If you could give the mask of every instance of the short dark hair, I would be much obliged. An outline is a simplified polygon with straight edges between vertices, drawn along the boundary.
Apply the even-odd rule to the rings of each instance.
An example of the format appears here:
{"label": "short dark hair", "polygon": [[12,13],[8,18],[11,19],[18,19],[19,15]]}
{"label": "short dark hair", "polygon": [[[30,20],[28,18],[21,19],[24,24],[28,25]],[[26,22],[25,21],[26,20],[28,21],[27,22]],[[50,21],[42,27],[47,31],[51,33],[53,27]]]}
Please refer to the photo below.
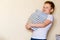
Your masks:
{"label": "short dark hair", "polygon": [[[50,4],[52,9],[55,10],[55,4],[51,1],[45,1],[44,5],[45,4],[47,3]],[[53,12],[54,12],[54,11],[53,10]]]}

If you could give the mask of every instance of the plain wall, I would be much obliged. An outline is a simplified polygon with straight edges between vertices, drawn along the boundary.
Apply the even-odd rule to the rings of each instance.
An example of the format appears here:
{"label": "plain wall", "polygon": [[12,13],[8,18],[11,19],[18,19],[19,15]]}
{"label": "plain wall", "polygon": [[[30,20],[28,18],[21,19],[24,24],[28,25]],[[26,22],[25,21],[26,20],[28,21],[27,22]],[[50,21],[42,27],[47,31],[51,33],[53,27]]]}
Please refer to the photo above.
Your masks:
{"label": "plain wall", "polygon": [[[28,31],[25,29],[25,25],[30,15],[37,9],[42,9],[42,8],[44,1],[47,1],[45,0],[0,0],[0,38],[6,40],[29,40],[31,36],[32,33]],[[59,7],[60,9],[59,0],[52,0],[55,2],[56,6],[56,10],[54,14],[53,14],[55,18],[55,21],[53,26],[50,31],[48,35],[48,40],[55,40],[55,36],[56,34],[60,34],[60,26],[59,28],[60,24],[59,25],[60,19],[59,20],[60,15],[59,13],[60,13],[59,9],[60,11]]]}

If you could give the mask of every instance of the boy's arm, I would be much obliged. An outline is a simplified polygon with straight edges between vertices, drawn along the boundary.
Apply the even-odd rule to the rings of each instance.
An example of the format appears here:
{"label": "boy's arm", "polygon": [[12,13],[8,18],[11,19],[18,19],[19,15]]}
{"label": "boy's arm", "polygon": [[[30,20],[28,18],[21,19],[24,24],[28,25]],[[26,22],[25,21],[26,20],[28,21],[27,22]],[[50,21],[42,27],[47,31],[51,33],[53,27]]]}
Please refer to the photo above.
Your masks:
{"label": "boy's arm", "polygon": [[47,25],[51,23],[51,21],[47,19],[47,20],[44,21],[44,23],[34,24],[28,24],[33,27],[38,27],[43,28],[47,26]]}

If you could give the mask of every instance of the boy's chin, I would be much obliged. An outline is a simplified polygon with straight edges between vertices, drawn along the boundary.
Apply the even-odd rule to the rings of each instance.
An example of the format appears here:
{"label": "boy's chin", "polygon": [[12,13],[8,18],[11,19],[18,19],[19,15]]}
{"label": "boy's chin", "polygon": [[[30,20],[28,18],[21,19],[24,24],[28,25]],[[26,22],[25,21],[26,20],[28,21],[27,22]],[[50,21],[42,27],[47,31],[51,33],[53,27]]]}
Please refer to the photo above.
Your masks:
{"label": "boy's chin", "polygon": [[47,13],[49,12],[45,12],[43,13]]}

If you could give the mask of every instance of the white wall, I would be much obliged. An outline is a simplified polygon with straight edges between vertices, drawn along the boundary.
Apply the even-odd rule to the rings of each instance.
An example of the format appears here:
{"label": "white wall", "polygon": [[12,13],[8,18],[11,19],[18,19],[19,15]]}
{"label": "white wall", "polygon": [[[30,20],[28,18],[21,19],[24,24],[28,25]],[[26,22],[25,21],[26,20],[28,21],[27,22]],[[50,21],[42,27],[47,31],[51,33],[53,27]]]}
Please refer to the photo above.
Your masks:
{"label": "white wall", "polygon": [[[28,18],[31,14],[32,13],[37,9],[41,9],[43,5],[44,0],[0,0],[0,37],[5,40],[29,40],[31,36],[31,32],[27,31],[25,28],[26,20],[27,22]],[[48,40],[55,40],[55,34],[60,34],[60,30],[59,32],[60,28],[59,25],[60,27],[59,22],[60,22],[59,19],[60,21],[59,17],[60,17],[59,15],[60,11],[59,13],[60,8],[59,10],[60,6],[58,5],[57,5],[59,1],[55,0],[54,2],[56,3],[57,9],[55,10],[57,10],[54,15],[55,16],[55,20],[56,20],[54,25],[50,32],[49,33]]]}

